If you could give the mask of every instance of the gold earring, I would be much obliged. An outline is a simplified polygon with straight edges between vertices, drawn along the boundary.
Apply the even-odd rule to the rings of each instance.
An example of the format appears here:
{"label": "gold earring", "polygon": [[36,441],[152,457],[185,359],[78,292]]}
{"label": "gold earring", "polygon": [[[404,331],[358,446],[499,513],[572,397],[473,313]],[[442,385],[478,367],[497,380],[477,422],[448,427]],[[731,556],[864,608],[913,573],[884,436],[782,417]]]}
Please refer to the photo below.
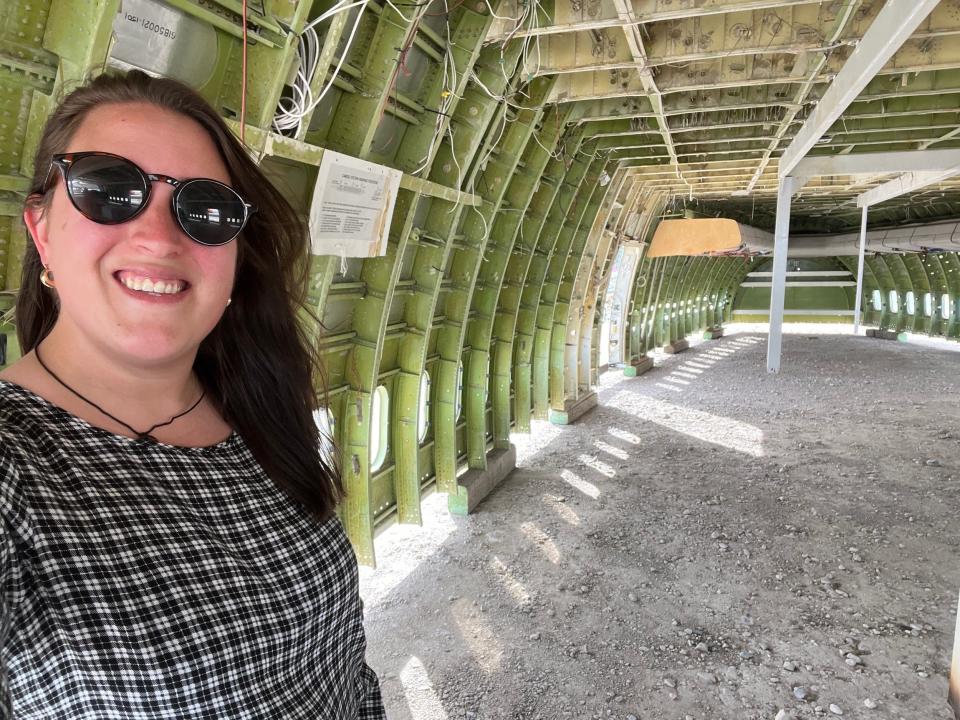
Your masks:
{"label": "gold earring", "polygon": [[44,267],[40,275],[40,281],[45,287],[53,289],[55,286],[53,274],[50,270],[48,266],[44,266]]}

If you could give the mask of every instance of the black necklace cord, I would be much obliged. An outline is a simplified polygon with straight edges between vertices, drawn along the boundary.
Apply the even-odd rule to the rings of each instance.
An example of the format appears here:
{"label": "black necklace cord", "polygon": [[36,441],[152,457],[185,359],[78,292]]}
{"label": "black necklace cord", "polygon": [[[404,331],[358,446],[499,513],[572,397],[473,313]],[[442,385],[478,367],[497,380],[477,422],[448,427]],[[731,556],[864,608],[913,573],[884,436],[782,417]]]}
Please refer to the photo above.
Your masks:
{"label": "black necklace cord", "polygon": [[187,409],[164,422],[155,424],[144,432],[139,431],[110,413],[80,393],[64,381],[46,365],[40,354],[39,345],[33,349],[40,365],[51,377],[66,389],[80,399],[93,407],[105,416],[124,427],[136,436],[138,440],[148,440],[154,442],[159,442],[151,433],[157,429],[171,425],[175,421],[193,411],[202,401],[207,393],[204,387],[199,398]]}

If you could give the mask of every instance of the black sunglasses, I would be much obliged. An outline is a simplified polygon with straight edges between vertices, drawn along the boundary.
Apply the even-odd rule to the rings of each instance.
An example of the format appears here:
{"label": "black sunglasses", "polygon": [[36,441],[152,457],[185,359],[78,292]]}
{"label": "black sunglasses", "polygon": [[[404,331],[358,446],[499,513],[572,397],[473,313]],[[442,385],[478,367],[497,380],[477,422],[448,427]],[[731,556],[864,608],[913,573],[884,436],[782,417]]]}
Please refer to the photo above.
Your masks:
{"label": "black sunglasses", "polygon": [[215,246],[227,244],[237,237],[256,209],[229,186],[216,180],[201,178],[180,180],[161,174],[146,173],[130,160],[116,155],[100,152],[77,152],[53,156],[44,184],[46,190],[52,170],[57,167],[63,175],[68,196],[76,209],[88,219],[99,224],[119,224],[132,220],[147,207],[153,182],[162,181],[174,187],[171,206],[172,214],[185,234],[202,245]]}

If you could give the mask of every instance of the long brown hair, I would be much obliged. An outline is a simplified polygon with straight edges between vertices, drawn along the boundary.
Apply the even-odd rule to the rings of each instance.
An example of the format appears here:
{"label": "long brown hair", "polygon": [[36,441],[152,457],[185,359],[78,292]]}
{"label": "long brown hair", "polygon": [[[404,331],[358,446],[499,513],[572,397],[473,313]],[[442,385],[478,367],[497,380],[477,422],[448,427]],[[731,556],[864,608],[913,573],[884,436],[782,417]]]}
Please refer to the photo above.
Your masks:
{"label": "long brown hair", "polygon": [[[45,202],[43,185],[53,154],[63,153],[88,111],[105,104],[141,102],[176,112],[197,122],[207,131],[227,166],[233,187],[258,209],[238,239],[238,258],[232,301],[221,320],[201,344],[193,368],[206,389],[217,402],[226,420],[236,429],[270,478],[322,520],[329,517],[344,493],[336,463],[320,436],[313,414],[318,402],[314,382],[322,382],[322,365],[299,316],[302,311],[312,318],[305,304],[309,258],[309,241],[304,221],[256,165],[216,111],[194,90],[174,80],[153,78],[139,71],[116,75],[102,74],[67,95],[48,119],[38,147],[28,202],[39,206]],[[43,266],[34,244],[28,240],[15,312],[18,337],[24,354],[34,349],[53,328],[60,310],[54,293],[38,281]]]}

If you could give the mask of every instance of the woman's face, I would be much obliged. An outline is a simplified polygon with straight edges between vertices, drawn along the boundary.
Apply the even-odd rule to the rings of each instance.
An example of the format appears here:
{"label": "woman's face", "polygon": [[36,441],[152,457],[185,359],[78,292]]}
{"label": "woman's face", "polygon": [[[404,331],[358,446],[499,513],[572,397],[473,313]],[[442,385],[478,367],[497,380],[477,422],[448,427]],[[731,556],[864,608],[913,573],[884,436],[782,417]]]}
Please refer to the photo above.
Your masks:
{"label": "woman's face", "polygon": [[[57,178],[45,210],[28,209],[24,217],[43,262],[51,271],[61,305],[58,322],[74,341],[84,341],[128,364],[146,366],[192,359],[198,347],[221,318],[231,294],[236,267],[238,239],[224,246],[202,246],[185,235],[171,213],[172,185],[153,182],[147,208],[131,221],[115,225],[100,225],[86,218],[72,206],[59,172]],[[106,104],[88,113],[64,152],[101,151],[126,157],[148,173],[159,173],[179,179],[203,177],[230,184],[229,174],[210,136],[198,123],[182,115],[145,103]],[[143,285],[163,281],[163,290],[181,289],[171,294],[132,289]]]}

